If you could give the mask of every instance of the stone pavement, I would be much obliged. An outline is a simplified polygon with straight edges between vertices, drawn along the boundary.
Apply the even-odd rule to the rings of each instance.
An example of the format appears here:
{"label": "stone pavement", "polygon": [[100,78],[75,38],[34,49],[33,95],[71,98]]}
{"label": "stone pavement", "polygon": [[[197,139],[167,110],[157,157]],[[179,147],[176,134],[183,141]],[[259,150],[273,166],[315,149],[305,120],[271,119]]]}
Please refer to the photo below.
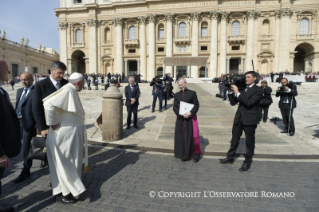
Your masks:
{"label": "stone pavement", "polygon": [[[6,170],[3,180],[3,193],[0,202],[0,206],[14,205],[17,211],[200,211],[319,211],[318,179],[318,144],[319,136],[318,123],[319,113],[317,109],[319,104],[315,101],[319,85],[303,83],[299,88],[298,107],[294,113],[296,125],[296,135],[292,137],[279,133],[283,126],[281,122],[276,124],[269,122],[260,124],[257,129],[255,159],[251,169],[246,173],[239,173],[242,156],[232,165],[223,165],[219,164],[216,156],[224,156],[229,147],[232,122],[237,107],[231,107],[228,102],[215,97],[217,90],[217,84],[201,83],[203,84],[189,84],[189,88],[197,92],[200,103],[200,109],[198,116],[202,148],[205,152],[199,163],[195,164],[191,161],[183,163],[172,157],[175,116],[171,108],[173,101],[169,100],[169,108],[162,113],[158,113],[158,105],[155,113],[151,113],[151,87],[147,84],[140,84],[142,95],[139,108],[139,122],[140,130],[133,129],[126,130],[126,107],[123,108],[124,113],[123,117],[124,139],[117,142],[108,143],[102,142],[101,131],[95,129],[94,122],[101,112],[103,90],[100,85],[98,90],[84,90],[79,94],[86,112],[86,121],[90,143],[90,171],[82,177],[87,190],[80,198],[80,202],[73,206],[67,206],[55,202],[49,184],[48,168],[38,169],[39,162],[35,160],[31,178],[20,184],[13,184],[12,180],[19,175],[22,168],[22,157],[13,158],[11,167]],[[257,192],[258,197],[216,197],[221,194],[213,192]],[[163,198],[157,195],[167,194],[159,191],[170,192],[201,192],[199,197],[182,197],[174,196]],[[277,104],[279,98],[273,96],[274,102],[270,108],[269,116],[281,116]],[[283,198],[274,196],[281,194],[275,192],[294,192],[294,196]],[[14,105],[16,90],[12,91],[10,87],[3,86],[9,93]],[[238,153],[245,153],[244,138]],[[148,195],[151,191],[155,191],[156,197],[152,198]],[[272,193],[266,193],[266,197],[262,197],[263,191]],[[279,84],[270,84],[274,89]],[[144,150],[146,151],[134,151],[129,149]],[[179,91],[175,83],[175,91]],[[16,89],[22,86],[17,84]],[[105,149],[101,146],[110,146]]]}
{"label": "stone pavement", "polygon": [[[250,211],[276,211],[317,212],[319,204],[319,172],[317,163],[309,162],[280,162],[256,161],[252,164],[252,168],[246,173],[241,173],[237,170],[241,167],[241,161],[237,161],[232,165],[220,165],[216,159],[203,158],[196,164],[192,161],[182,162],[167,154],[162,155],[133,151],[90,147],[89,170],[82,178],[87,190],[79,198],[79,202],[74,205],[65,205],[61,203],[56,203],[51,191],[48,168],[38,169],[39,162],[34,162],[30,178],[19,184],[13,184],[12,180],[20,173],[22,166],[22,155],[12,160],[13,164],[5,172],[3,180],[3,193],[0,202],[0,207],[11,205],[15,207],[17,211],[64,211],[68,212],[109,211],[170,211],[174,212],[203,211],[241,211],[245,212]],[[150,197],[151,190],[155,192],[156,197]],[[229,194],[219,192],[238,192]],[[181,192],[171,194],[166,192]]]}

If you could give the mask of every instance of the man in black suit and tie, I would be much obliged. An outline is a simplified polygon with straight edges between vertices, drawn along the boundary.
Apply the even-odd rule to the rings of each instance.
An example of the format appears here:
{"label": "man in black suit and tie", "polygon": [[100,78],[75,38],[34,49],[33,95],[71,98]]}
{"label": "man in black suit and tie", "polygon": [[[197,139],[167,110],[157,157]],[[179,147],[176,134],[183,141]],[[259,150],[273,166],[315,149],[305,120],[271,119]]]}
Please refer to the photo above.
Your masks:
{"label": "man in black suit and tie", "polygon": [[220,163],[225,164],[234,162],[235,154],[239,144],[239,141],[243,131],[245,132],[246,140],[246,149],[245,160],[242,166],[238,171],[247,171],[254,160],[252,160],[255,146],[255,131],[259,122],[259,118],[258,113],[259,102],[263,95],[263,89],[255,84],[257,78],[257,74],[253,71],[248,71],[245,75],[246,88],[239,92],[237,85],[231,85],[232,92],[228,94],[231,105],[236,105],[239,101],[239,105],[235,116],[232,130],[232,134],[231,145],[229,150],[225,159],[220,159]]}
{"label": "man in black suit and tie", "polygon": [[[0,86],[0,115],[1,119],[0,124],[0,181],[2,177],[5,169],[5,168],[9,167],[10,163],[10,158],[14,157],[18,155],[21,149],[21,138],[20,125],[15,111],[12,105],[7,92]],[[7,63],[4,60],[0,59],[0,83],[3,83],[4,81],[8,81],[8,74],[10,74]],[[15,210],[11,207],[0,211],[8,212],[12,212]],[[1,194],[1,180],[0,182],[0,196]]]}
{"label": "man in black suit and tie", "polygon": [[[69,82],[63,78],[64,73],[66,69],[66,68],[65,64],[59,61],[56,61],[52,63],[50,70],[51,75],[35,84],[32,104],[34,117],[36,122],[36,126],[39,132],[41,132],[42,137],[46,137],[49,128],[46,124],[44,109],[43,103],[42,100],[59,89],[63,86]],[[40,167],[44,167],[48,164],[46,162],[42,162],[40,166]]]}
{"label": "man in black suit and tie", "polygon": [[27,158],[29,154],[31,142],[32,138],[36,136],[36,129],[35,125],[36,125],[32,110],[32,103],[34,91],[34,84],[33,86],[34,79],[32,75],[28,72],[23,72],[20,77],[21,83],[23,87],[17,90],[16,101],[16,113],[18,118],[20,122],[20,126],[23,143],[22,145],[23,159],[24,159],[23,168],[20,175],[12,182],[18,183],[30,177],[30,171],[32,164],[32,160],[28,160]]}
{"label": "man in black suit and tie", "polygon": [[288,79],[286,78],[282,78],[284,79],[281,79],[282,86],[277,88],[276,97],[280,96],[279,107],[281,111],[282,116],[284,125],[285,125],[285,129],[280,133],[289,133],[290,136],[293,136],[295,132],[294,120],[292,114],[293,116],[293,111],[297,104],[296,101],[295,96],[299,95],[298,94],[296,85],[292,84],[288,86]]}
{"label": "man in black suit and tie", "polygon": [[152,92],[153,98],[152,108],[152,112],[155,112],[155,105],[158,97],[159,100],[159,112],[162,112],[162,110],[163,90],[162,92],[163,86],[162,81],[157,77],[156,76],[150,84],[150,86],[153,86]]}
{"label": "man in black suit and tie", "polygon": [[130,129],[131,121],[131,115],[133,111],[134,117],[134,128],[139,129],[139,128],[137,125],[137,117],[138,107],[139,103],[138,100],[140,93],[139,87],[134,84],[135,82],[135,81],[134,77],[130,77],[129,80],[129,85],[125,87],[125,94],[126,100],[125,105],[127,108],[127,129]]}

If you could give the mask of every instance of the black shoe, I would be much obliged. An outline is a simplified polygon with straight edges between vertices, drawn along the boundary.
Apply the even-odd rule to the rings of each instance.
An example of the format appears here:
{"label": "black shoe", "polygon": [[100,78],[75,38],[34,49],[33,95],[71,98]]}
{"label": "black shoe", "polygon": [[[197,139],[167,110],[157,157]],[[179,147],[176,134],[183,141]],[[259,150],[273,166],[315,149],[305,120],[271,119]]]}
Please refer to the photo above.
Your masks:
{"label": "black shoe", "polygon": [[197,163],[199,161],[199,157],[193,159],[194,163]]}
{"label": "black shoe", "polygon": [[165,106],[165,109],[167,109],[167,106]]}
{"label": "black shoe", "polygon": [[41,161],[40,168],[43,168],[47,166],[48,165],[46,161]]}
{"label": "black shoe", "polygon": [[187,160],[181,159],[181,162],[185,162]]}
{"label": "black shoe", "polygon": [[243,164],[241,168],[239,170],[240,172],[244,172],[249,170],[250,169],[250,165],[244,164]]}
{"label": "black shoe", "polygon": [[129,127],[128,125],[126,129],[130,129],[130,125]]}
{"label": "black shoe", "polygon": [[152,110],[152,113],[156,112],[154,111],[156,110]]}
{"label": "black shoe", "polygon": [[289,136],[294,136],[294,133],[296,132],[292,131],[289,133]]}
{"label": "black shoe", "polygon": [[14,183],[18,183],[23,181],[31,176],[30,172],[25,172],[27,173],[21,173],[17,178],[13,180]]}
{"label": "black shoe", "polygon": [[233,164],[234,160],[235,159],[231,158],[227,157],[228,158],[220,159],[219,162],[223,164],[229,164],[227,163],[232,164]]}
{"label": "black shoe", "polygon": [[136,125],[134,125],[134,128],[138,129],[140,128]]}
{"label": "black shoe", "polygon": [[284,130],[279,133],[288,133],[288,131],[286,130]]}
{"label": "black shoe", "polygon": [[162,108],[161,110],[160,108],[159,112],[163,112]]}
{"label": "black shoe", "polygon": [[263,121],[263,123],[266,123],[268,121]]}
{"label": "black shoe", "polygon": [[55,194],[56,202],[61,202],[61,200],[63,197],[62,193],[60,193],[56,195]]}
{"label": "black shoe", "polygon": [[78,200],[76,198],[75,199],[71,193],[66,196],[63,196],[63,198],[61,200],[62,203],[67,204],[75,204]]}
{"label": "black shoe", "polygon": [[14,212],[14,208],[13,207],[9,207],[9,208],[2,210],[0,210],[0,212]]}

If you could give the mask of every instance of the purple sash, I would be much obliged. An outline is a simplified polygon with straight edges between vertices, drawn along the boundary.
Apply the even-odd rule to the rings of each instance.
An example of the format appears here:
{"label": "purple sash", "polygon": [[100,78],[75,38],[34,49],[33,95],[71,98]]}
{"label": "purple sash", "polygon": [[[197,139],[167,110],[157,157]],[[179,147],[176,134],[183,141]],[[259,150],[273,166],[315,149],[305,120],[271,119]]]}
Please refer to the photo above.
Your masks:
{"label": "purple sash", "polygon": [[193,129],[194,145],[194,153],[197,154],[201,154],[200,142],[199,133],[198,124],[197,117],[195,114],[192,119],[193,125]]}

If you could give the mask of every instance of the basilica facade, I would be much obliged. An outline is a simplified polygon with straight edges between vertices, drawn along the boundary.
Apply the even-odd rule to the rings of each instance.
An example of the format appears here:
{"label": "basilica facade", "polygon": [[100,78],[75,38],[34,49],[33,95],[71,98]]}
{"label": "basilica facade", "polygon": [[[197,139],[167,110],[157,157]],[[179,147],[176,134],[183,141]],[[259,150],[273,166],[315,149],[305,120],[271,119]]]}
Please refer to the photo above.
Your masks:
{"label": "basilica facade", "polygon": [[[171,73],[175,77],[177,72],[183,76],[197,78],[212,78],[228,73],[242,73],[253,68],[261,74],[285,71],[294,72],[310,72],[319,71],[319,0],[241,0],[237,1],[229,0],[129,0],[60,0],[60,8],[55,9],[55,13],[59,19],[60,53],[60,60],[68,65],[68,72],[78,71],[84,73],[124,73],[129,76],[138,71],[142,76],[144,80],[149,80],[156,76],[161,76],[165,73]],[[208,59],[201,65],[191,65],[185,66],[182,61],[205,57]],[[173,65],[165,65],[165,58],[182,58]]]}

